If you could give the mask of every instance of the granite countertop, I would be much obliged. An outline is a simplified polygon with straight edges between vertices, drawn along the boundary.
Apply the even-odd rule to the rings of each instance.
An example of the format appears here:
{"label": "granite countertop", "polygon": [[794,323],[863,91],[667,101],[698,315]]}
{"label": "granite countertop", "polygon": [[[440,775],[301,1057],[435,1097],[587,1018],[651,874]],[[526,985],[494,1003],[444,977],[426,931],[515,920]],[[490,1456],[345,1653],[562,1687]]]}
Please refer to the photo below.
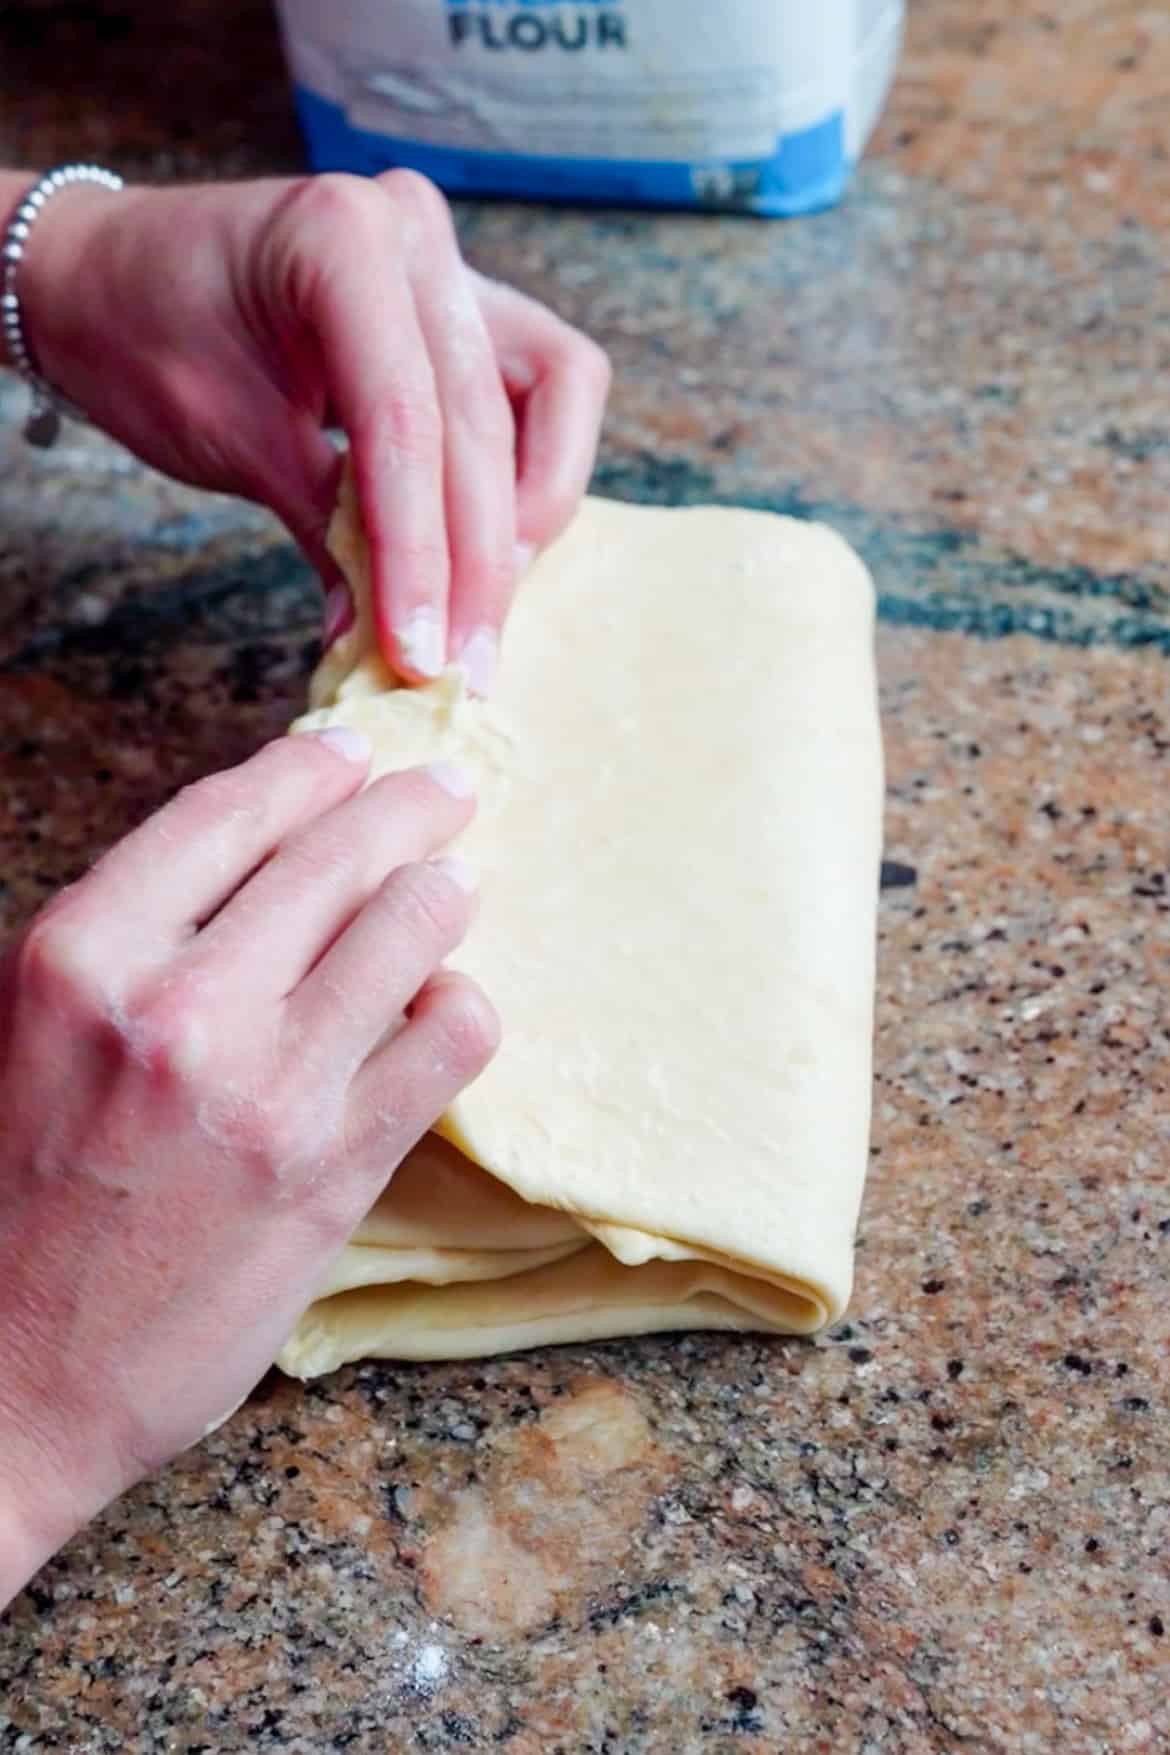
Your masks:
{"label": "granite countertop", "polygon": [[[506,1749],[510,1755],[769,1755],[773,1752],[1119,1755],[1170,1748],[1170,1091],[1170,853],[1170,273],[1170,27],[1163,9],[1131,0],[1083,0],[1042,11],[997,0],[915,0],[901,82],[868,161],[841,209],[794,225],[482,207],[461,216],[475,261],[552,299],[610,347],[618,374],[599,485],[634,498],[747,499],[824,516],[858,544],[877,575],[889,786],[872,1161],[850,1319],[814,1343],[698,1336],[570,1348],[464,1366],[363,1366],[307,1388],[271,1378],[222,1431],[120,1503],[46,1568],[0,1627],[0,1750],[181,1752]],[[240,757],[299,707],[318,627],[315,584],[267,517],[154,479],[110,446],[75,429],[54,455],[26,455],[8,423],[0,434],[0,924],[12,925],[180,781]],[[0,14],[0,158],[30,162],[88,153],[149,176],[264,171],[299,162],[273,29],[263,0],[15,2]]]}

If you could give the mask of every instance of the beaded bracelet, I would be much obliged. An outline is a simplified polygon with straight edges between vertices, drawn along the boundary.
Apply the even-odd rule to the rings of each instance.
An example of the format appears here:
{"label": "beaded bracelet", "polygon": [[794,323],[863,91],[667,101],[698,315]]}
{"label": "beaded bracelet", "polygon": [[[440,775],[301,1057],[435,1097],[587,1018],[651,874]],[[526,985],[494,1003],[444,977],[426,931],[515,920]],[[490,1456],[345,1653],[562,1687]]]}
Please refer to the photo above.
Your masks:
{"label": "beaded bracelet", "polygon": [[10,363],[32,392],[30,410],[23,429],[25,438],[32,444],[43,447],[51,446],[59,433],[61,412],[84,419],[84,414],[53,389],[37,372],[28,344],[16,285],[18,272],[33,225],[53,195],[77,183],[92,183],[115,192],[123,188],[123,181],[116,173],[90,163],[71,163],[53,169],[40,178],[19,202],[3,235],[0,252],[3,275],[0,284],[0,322]]}

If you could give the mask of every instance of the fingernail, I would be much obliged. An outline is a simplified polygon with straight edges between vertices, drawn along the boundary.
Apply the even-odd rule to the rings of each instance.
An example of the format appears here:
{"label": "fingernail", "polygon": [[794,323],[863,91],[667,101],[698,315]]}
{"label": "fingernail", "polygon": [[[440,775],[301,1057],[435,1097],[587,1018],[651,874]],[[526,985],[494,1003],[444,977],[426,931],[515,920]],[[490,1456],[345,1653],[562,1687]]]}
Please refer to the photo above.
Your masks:
{"label": "fingernail", "polygon": [[465,672],[470,692],[483,697],[489,695],[498,660],[498,643],[495,633],[489,627],[481,627],[471,635],[460,654],[459,661]]}
{"label": "fingernail", "polygon": [[405,665],[416,674],[428,677],[438,677],[443,667],[443,634],[440,619],[432,610],[423,609],[417,611],[404,623],[393,631],[400,655]]}
{"label": "fingernail", "polygon": [[427,766],[424,770],[434,782],[456,799],[465,800],[473,796],[475,788],[471,772],[460,764],[447,762],[440,762]]}
{"label": "fingernail", "polygon": [[456,854],[434,862],[435,869],[440,872],[465,893],[473,893],[478,887],[478,874],[468,861]]}
{"label": "fingernail", "polygon": [[338,583],[331,587],[325,598],[323,614],[323,640],[326,648],[332,645],[336,639],[352,625],[354,618],[352,597],[346,585]]}
{"label": "fingernail", "polygon": [[518,580],[527,572],[535,557],[536,551],[534,546],[528,543],[518,542],[515,546],[514,555],[515,575]]}
{"label": "fingernail", "polygon": [[343,725],[336,725],[312,734],[323,744],[347,760],[367,767],[372,757],[372,746],[368,737],[357,729]]}

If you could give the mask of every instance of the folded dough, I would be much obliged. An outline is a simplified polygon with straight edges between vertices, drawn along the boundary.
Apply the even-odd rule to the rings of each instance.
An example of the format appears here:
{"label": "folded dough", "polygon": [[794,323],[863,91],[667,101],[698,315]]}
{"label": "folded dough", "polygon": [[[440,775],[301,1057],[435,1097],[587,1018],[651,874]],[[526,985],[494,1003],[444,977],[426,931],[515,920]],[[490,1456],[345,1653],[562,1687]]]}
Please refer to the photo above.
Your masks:
{"label": "folded dough", "polygon": [[355,724],[373,739],[375,775],[431,760],[460,759],[478,780],[480,808],[460,847],[481,871],[481,912],[457,961],[491,995],[505,1022],[501,1052],[396,1173],[281,1352],[283,1370],[307,1378],[364,1356],[433,1360],[662,1329],[719,1328],[809,1333],[841,1315],[850,1291],[854,1230],[867,1160],[875,915],[880,845],[881,760],[872,653],[872,587],[860,559],[827,527],[725,507],[665,511],[592,499],[524,582],[511,618],[495,701],[468,700],[457,670],[424,689],[397,688],[373,642],[365,546],[347,479],[331,539],[355,592],[357,621],[320,664],[300,730]]}

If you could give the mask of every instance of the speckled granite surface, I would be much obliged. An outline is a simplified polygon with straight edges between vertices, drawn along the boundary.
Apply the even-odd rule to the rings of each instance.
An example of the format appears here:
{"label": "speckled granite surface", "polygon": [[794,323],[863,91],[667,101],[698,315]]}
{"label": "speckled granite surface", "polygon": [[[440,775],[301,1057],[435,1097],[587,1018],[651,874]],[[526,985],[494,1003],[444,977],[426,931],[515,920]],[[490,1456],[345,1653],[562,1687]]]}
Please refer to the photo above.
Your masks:
{"label": "speckled granite surface", "polygon": [[[745,498],[821,512],[862,546],[880,582],[892,886],[883,897],[874,1150],[851,1320],[815,1344],[673,1338],[428,1369],[365,1366],[308,1389],[271,1380],[218,1436],[116,1507],[45,1571],[0,1627],[0,1749],[173,1752],[498,1749],[517,1755],[728,1755],[851,1750],[860,1755],[1108,1755],[1170,1748],[1170,968],[1169,802],[1170,510],[1170,27],[1164,9],[1123,0],[1071,0],[1043,12],[997,0],[915,0],[903,78],[870,161],[842,210],[794,226],[487,209],[465,216],[467,245],[481,263],[555,299],[611,346],[619,374],[600,481],[622,495]],[[297,706],[316,635],[315,587],[264,517],[159,483],[86,435],[49,458],[28,457],[0,427],[0,907],[9,925],[183,778],[239,757]],[[88,4],[18,4],[0,12],[0,154],[32,160],[89,152],[151,175],[286,167],[297,153],[265,6],[242,0],[225,50],[209,4]]]}

